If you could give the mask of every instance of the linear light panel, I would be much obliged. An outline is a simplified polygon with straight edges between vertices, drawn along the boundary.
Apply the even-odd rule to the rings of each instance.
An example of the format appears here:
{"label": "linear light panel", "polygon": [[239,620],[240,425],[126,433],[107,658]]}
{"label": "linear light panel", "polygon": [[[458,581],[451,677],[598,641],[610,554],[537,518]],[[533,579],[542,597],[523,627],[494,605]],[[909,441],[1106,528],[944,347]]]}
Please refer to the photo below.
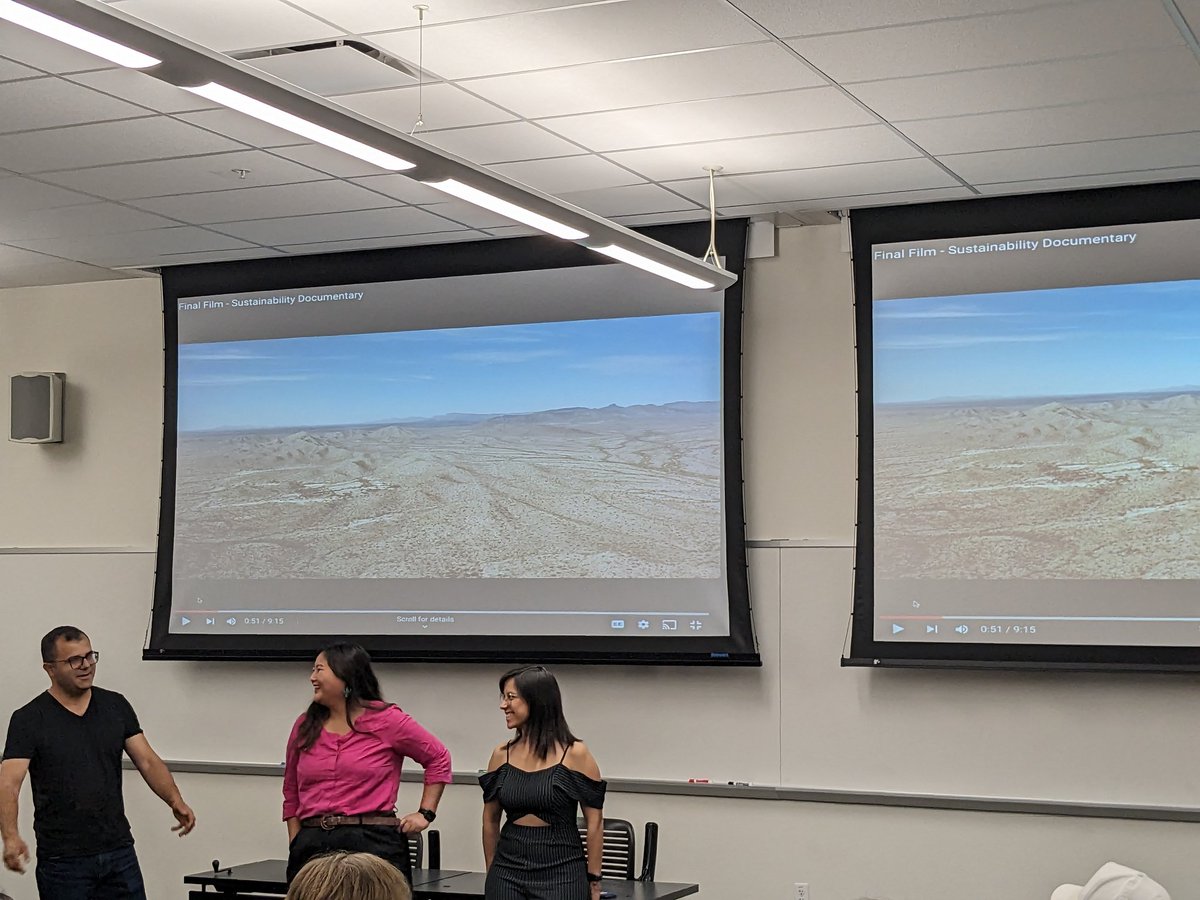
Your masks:
{"label": "linear light panel", "polygon": [[185,89],[213,101],[308,139],[312,140],[389,171],[396,171],[414,168],[414,164],[339,133],[214,82]]}
{"label": "linear light panel", "polygon": [[668,266],[616,245],[591,248],[596,251],[612,258],[693,289],[713,289],[715,284],[687,274]]}
{"label": "linear light panel", "polygon": [[440,181],[427,181],[423,183],[471,203],[560,238],[568,240],[580,240],[588,237],[586,233],[453,179],[447,179]]}
{"label": "linear light panel", "polygon": [[137,69],[147,68],[161,64],[160,60],[69,23],[11,0],[0,0],[0,18],[4,19],[122,66]]}

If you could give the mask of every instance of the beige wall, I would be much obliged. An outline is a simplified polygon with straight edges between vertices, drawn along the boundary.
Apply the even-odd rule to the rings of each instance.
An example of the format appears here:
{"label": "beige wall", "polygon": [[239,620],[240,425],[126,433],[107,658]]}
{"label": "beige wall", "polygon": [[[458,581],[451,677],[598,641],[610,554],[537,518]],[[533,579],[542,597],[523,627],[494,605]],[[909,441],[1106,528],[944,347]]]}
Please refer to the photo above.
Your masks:
{"label": "beige wall", "polygon": [[[157,278],[67,286],[0,290],[0,422],[5,427],[0,446],[0,482],[4,488],[0,517],[0,546],[153,546],[157,528],[158,470],[162,456],[161,433],[163,372],[161,298]],[[9,376],[24,371],[66,372],[64,443],[31,445],[8,442]]]}
{"label": "beige wall", "polygon": [[[796,544],[750,550],[752,593],[764,667],[740,670],[562,667],[571,725],[589,741],[609,777],[652,779],[706,778],[841,789],[1200,806],[1200,782],[1189,762],[1200,731],[1195,679],[1121,675],[843,670],[838,664],[850,606],[855,484],[854,360],[849,266],[835,226],[782,231],[779,257],[751,263],[744,344],[746,491],[750,538]],[[786,899],[795,880],[811,883],[813,900],[980,900],[1046,897],[1058,881],[1085,875],[1110,856],[1144,866],[1185,899],[1196,879],[1191,852],[1194,826],[1114,820],[613,793],[609,814],[663,825],[659,877],[702,882],[704,897]],[[59,448],[0,443],[0,547],[152,547],[155,538],[161,430],[161,316],[156,284],[143,281],[0,292],[0,375],[28,369],[66,371],[68,378],[68,441]],[[129,695],[153,743],[167,758],[278,763],[286,730],[307,696],[306,666],[141,662],[155,567],[152,552],[0,553],[5,665],[0,710],[15,708],[43,686],[35,640],[65,619],[85,626],[104,653],[100,682]],[[125,790],[152,898],[183,896],[180,878],[219,857],[225,864],[284,854],[278,778],[186,775],[179,779],[202,824],[186,841],[171,836],[167,811],[132,774]],[[494,666],[381,666],[385,692],[444,738],[460,772],[477,769],[503,733],[495,711]],[[440,821],[448,866],[479,868],[477,790],[452,787]],[[3,875],[0,883],[19,900],[33,897],[32,879]],[[404,786],[401,805],[415,802],[415,785]]]}

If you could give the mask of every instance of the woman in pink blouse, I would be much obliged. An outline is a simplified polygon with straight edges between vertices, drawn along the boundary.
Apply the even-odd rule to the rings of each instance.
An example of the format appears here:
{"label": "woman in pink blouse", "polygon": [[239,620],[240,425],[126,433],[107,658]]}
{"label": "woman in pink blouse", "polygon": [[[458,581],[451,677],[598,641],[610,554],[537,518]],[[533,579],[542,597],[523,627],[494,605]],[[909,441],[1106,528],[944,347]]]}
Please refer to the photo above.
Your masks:
{"label": "woman in pink blouse", "polygon": [[[334,850],[371,853],[385,859],[409,878],[410,868],[406,835],[420,833],[433,821],[445,785],[451,781],[451,758],[443,743],[395,705],[384,701],[367,652],[356,644],[340,643],[327,646],[317,657],[312,670],[313,702],[293,726],[286,748],[283,813],[290,841],[287,877],[289,882],[309,858]],[[395,810],[402,765],[407,756],[425,769],[424,787],[418,811],[399,816]]]}

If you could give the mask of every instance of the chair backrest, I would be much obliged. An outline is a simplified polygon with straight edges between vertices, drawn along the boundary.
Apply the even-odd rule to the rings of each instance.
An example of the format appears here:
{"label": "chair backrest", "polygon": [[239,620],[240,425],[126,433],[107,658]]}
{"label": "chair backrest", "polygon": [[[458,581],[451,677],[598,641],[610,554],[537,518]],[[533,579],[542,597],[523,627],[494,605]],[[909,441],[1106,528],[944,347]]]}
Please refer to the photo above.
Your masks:
{"label": "chair backrest", "polygon": [[428,858],[427,869],[440,869],[441,864],[440,851],[440,833],[436,830],[427,830],[424,834],[406,835],[408,843],[408,850],[410,865],[413,869],[426,867],[423,861],[426,838],[428,845]]}
{"label": "chair backrest", "polygon": [[422,861],[424,854],[424,843],[422,834],[406,835],[407,840],[407,845],[410,867],[414,869],[422,867]]}
{"label": "chair backrest", "polygon": [[[627,880],[634,880],[634,868],[635,843],[633,826],[628,820],[603,818],[603,852],[601,874],[607,878]],[[586,845],[586,821],[580,817],[577,822],[581,838]]]}
{"label": "chair backrest", "polygon": [[[631,823],[624,819],[603,818],[603,848],[601,874],[607,878],[629,880],[635,879],[635,847],[634,830]],[[655,822],[646,822],[644,835],[642,869],[636,880],[652,881],[655,875],[659,825]],[[577,827],[586,848],[586,824],[584,818],[577,818]]]}

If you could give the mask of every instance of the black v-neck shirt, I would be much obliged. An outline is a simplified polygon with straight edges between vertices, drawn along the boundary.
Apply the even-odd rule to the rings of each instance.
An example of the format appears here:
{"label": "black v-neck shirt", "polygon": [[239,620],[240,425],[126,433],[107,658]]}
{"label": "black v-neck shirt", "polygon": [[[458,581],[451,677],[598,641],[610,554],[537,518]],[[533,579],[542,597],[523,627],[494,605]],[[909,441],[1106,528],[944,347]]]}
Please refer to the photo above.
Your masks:
{"label": "black v-neck shirt", "polygon": [[93,855],[133,844],[133,838],[124,810],[121,766],[125,740],[142,732],[133,708],[121,694],[95,687],[85,714],[76,716],[46,691],[12,714],[3,758],[28,759],[34,802],[34,828],[39,858]]}

